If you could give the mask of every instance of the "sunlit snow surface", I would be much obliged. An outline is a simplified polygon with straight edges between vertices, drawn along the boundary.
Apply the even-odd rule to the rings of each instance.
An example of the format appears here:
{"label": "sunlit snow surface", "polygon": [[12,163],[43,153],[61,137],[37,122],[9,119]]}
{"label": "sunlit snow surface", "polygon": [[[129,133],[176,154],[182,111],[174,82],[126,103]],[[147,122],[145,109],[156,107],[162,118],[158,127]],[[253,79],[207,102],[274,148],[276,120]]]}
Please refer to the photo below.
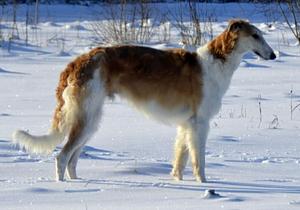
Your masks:
{"label": "sunlit snow surface", "polygon": [[[213,23],[215,35],[225,29],[227,19],[239,17],[247,18],[263,31],[266,39],[276,51],[278,58],[274,61],[258,60],[252,53],[246,56],[233,78],[231,86],[224,99],[222,110],[212,121],[207,147],[207,162],[206,166],[208,183],[200,184],[195,181],[189,164],[185,172],[183,181],[173,181],[169,175],[171,168],[174,138],[176,129],[147,119],[119,98],[113,101],[106,101],[100,129],[87,145],[81,155],[78,166],[78,175],[83,179],[74,181],[58,182],[54,181],[54,158],[61,148],[61,145],[49,157],[30,155],[20,150],[10,143],[12,132],[17,129],[25,129],[34,134],[44,134],[48,130],[55,105],[55,91],[59,74],[72,59],[95,45],[94,36],[90,29],[90,22],[94,21],[91,8],[87,7],[54,5],[41,7],[41,21],[39,25],[35,44],[25,45],[24,40],[16,40],[12,44],[10,53],[6,48],[0,48],[0,205],[0,209],[119,209],[178,209],[275,210],[296,210],[300,208],[300,108],[294,111],[292,121],[290,109],[291,103],[293,107],[300,103],[300,49],[292,35],[282,23],[278,22],[269,27],[265,23],[265,17],[254,12],[254,6],[245,4],[211,5],[216,11],[218,22]],[[23,28],[26,6],[20,6],[19,27]],[[179,38],[176,31],[172,29],[173,35],[169,46],[179,46]],[[12,23],[1,22],[2,30],[8,30]],[[150,43],[152,47],[163,48],[169,45]],[[214,190],[215,195],[208,194],[209,190]],[[262,110],[260,122],[259,102]]]}

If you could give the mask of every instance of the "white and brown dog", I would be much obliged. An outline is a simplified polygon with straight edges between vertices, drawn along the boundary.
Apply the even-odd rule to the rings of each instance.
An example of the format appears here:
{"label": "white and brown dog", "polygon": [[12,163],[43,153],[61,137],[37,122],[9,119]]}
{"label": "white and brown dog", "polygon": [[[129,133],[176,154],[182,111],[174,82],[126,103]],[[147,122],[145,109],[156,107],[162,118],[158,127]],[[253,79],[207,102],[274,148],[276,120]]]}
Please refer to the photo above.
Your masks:
{"label": "white and brown dog", "polygon": [[54,148],[67,137],[67,142],[60,153],[56,158],[56,172],[58,180],[63,180],[66,169],[70,179],[77,179],[76,166],[81,150],[88,140],[97,129],[101,115],[103,103],[106,97],[112,97],[117,94],[131,102],[136,107],[147,115],[164,122],[175,123],[179,126],[175,146],[175,158],[171,174],[178,180],[182,180],[182,172],[190,155],[194,175],[197,181],[205,182],[205,151],[210,119],[220,110],[222,98],[229,86],[233,74],[245,53],[251,51],[265,59],[275,59],[276,57],[273,51],[263,38],[261,31],[254,26],[242,20],[232,20],[226,30],[210,42],[193,53],[179,49],[161,50],[137,46],[120,46],[95,48],[88,53],[80,56],[70,63],[60,76],[59,84],[56,92],[57,104],[50,133],[42,136],[33,136],[24,131],[16,131],[13,135],[13,140],[28,151],[39,153],[47,153],[52,152]]}

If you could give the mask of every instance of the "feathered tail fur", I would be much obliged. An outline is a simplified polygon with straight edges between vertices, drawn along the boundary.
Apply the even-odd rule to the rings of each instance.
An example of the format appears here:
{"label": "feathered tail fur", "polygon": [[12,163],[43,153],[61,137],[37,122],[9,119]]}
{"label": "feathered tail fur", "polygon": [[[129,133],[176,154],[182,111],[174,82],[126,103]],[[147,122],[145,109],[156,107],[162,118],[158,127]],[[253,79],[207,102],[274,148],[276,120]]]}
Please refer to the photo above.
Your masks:
{"label": "feathered tail fur", "polygon": [[80,114],[82,109],[79,107],[84,98],[81,92],[85,93],[85,89],[81,87],[88,81],[93,78],[94,70],[99,67],[99,62],[102,58],[98,55],[103,53],[103,49],[101,48],[96,48],[88,53],[78,57],[73,62],[69,63],[65,70],[60,74],[60,78],[56,93],[57,104],[53,119],[51,130],[48,135],[44,135],[38,136],[32,135],[25,131],[18,130],[13,133],[13,142],[19,145],[27,151],[35,153],[44,153],[48,154],[52,152],[56,146],[62,142],[65,137],[69,135],[71,129],[78,124],[78,120],[81,116]]}
{"label": "feathered tail fur", "polygon": [[27,151],[34,153],[44,154],[48,154],[52,152],[57,145],[61,143],[64,139],[65,135],[62,132],[52,131],[47,135],[43,135],[39,136],[32,135],[27,132],[20,130],[18,130],[13,133],[13,142],[23,148]]}
{"label": "feathered tail fur", "polygon": [[[68,89],[68,78],[73,69],[71,63],[67,67],[60,75],[60,78],[58,86],[56,90],[57,105],[55,111],[53,118],[52,127],[48,135],[32,135],[25,131],[19,130],[15,131],[12,136],[13,143],[18,144],[22,148],[29,152],[41,154],[48,154],[52,152],[58,144],[62,142],[67,134],[67,124],[73,124],[72,120],[65,118],[72,114],[67,114],[63,108],[64,105],[66,105],[66,99],[68,100],[67,103],[71,103],[73,97],[64,98],[63,94],[68,95],[67,93],[63,93]],[[71,109],[71,113],[75,111],[75,109]]]}

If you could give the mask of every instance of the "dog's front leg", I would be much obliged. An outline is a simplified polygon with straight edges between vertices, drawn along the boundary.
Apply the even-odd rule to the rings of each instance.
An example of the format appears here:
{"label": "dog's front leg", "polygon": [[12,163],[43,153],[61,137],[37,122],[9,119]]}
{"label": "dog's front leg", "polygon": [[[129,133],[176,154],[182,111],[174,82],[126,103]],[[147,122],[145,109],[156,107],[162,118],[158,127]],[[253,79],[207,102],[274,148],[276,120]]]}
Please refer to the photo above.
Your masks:
{"label": "dog's front leg", "polygon": [[186,165],[188,158],[188,149],[186,137],[186,126],[180,125],[182,126],[178,126],[177,133],[176,141],[175,144],[174,157],[173,168],[171,174],[175,179],[176,180],[182,180],[182,173]]}
{"label": "dog's front leg", "polygon": [[205,153],[206,141],[209,129],[209,121],[204,119],[199,118],[195,118],[191,120],[191,125],[188,132],[188,144],[193,170],[194,175],[197,181],[204,182],[206,182],[205,171]]}

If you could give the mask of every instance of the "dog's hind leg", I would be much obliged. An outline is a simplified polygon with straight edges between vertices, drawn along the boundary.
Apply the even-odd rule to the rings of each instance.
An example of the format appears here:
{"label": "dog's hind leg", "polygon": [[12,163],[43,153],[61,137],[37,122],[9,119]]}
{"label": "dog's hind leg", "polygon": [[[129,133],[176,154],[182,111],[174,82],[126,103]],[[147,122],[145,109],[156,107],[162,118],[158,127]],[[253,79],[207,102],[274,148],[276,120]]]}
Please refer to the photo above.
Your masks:
{"label": "dog's hind leg", "polygon": [[67,166],[67,173],[69,178],[72,179],[78,179],[77,173],[76,172],[76,168],[82,149],[85,146],[80,146],[79,148],[74,151]]}
{"label": "dog's hind leg", "polygon": [[92,135],[97,129],[98,122],[100,117],[100,111],[101,113],[100,107],[102,107],[102,104],[93,104],[98,106],[98,110],[93,112],[94,113],[85,114],[84,117],[85,120],[77,122],[72,128],[67,142],[60,153],[56,159],[56,167],[57,179],[61,181],[63,179],[66,168],[69,176],[69,178],[73,179],[77,178],[76,171],[76,167],[79,156],[82,148]]}
{"label": "dog's hind leg", "polygon": [[[76,171],[76,167],[80,152],[82,148],[92,135],[97,129],[101,115],[102,107],[104,102],[105,96],[105,92],[101,84],[101,81],[99,77],[99,73],[97,73],[86,85],[82,90],[83,91],[77,99],[71,104],[71,108],[66,110],[70,112],[73,110],[74,113],[69,114],[72,123],[69,134],[67,142],[60,153],[56,158],[56,170],[57,180],[63,180],[66,169],[70,178],[77,178]],[[74,100],[71,96],[70,100]]]}
{"label": "dog's hind leg", "polygon": [[173,168],[171,174],[176,180],[182,180],[182,172],[184,169],[186,165],[188,158],[188,150],[186,138],[186,127],[184,126],[178,126],[177,131],[177,135],[175,145],[174,157]]}
{"label": "dog's hind leg", "polygon": [[82,127],[82,123],[77,123],[77,124],[73,126],[69,135],[68,141],[59,154],[56,158],[56,177],[58,181],[62,181],[64,179],[64,175],[65,171],[70,159],[74,152],[80,147],[83,142],[82,141],[83,132],[84,128]]}

